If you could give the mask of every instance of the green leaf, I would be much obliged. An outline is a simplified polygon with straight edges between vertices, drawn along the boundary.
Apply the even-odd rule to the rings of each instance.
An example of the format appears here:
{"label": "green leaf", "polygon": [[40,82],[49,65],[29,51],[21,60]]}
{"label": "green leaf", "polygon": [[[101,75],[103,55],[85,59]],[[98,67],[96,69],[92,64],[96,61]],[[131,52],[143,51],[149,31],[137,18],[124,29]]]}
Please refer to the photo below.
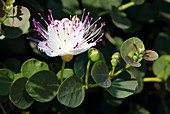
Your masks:
{"label": "green leaf", "polygon": [[107,88],[106,90],[113,96],[117,98],[123,98],[127,97],[131,95],[135,92],[137,85],[138,85],[137,80],[132,79],[130,80],[125,80],[116,78],[116,79],[112,81],[112,83],[111,87]]}
{"label": "green leaf", "polygon": [[170,3],[170,0],[163,0],[166,2]]}
{"label": "green leaf", "polygon": [[170,67],[170,55],[164,55],[162,56],[153,63],[153,71],[156,76],[165,80],[167,79],[170,74],[170,69],[169,71]]}
{"label": "green leaf", "polygon": [[16,38],[24,34],[25,33],[26,33],[30,26],[30,22],[28,21],[26,22],[22,25],[18,27],[14,27],[4,26],[2,28],[4,33],[3,34],[6,38],[10,38],[11,39]]}
{"label": "green leaf", "polygon": [[144,0],[130,0],[133,1],[136,5],[140,5],[144,3],[146,1]]}
{"label": "green leaf", "polygon": [[88,53],[84,53],[80,55],[76,58],[76,59],[74,63],[74,71],[77,77],[78,76],[82,78],[84,77],[85,73],[86,68],[85,70],[87,63],[88,59],[86,54]]}
{"label": "green leaf", "polygon": [[107,88],[111,86],[111,80],[109,76],[109,70],[105,62],[101,61],[97,61],[99,62],[96,62],[92,68],[91,74],[95,82],[101,86],[101,87],[106,88]]}
{"label": "green leaf", "polygon": [[49,71],[42,71],[35,73],[27,82],[25,88],[26,86],[26,90],[31,97],[35,100],[41,102],[46,102],[50,101],[57,95],[58,85],[58,80],[56,76],[53,72]]}
{"label": "green leaf", "polygon": [[21,72],[25,77],[29,78],[30,77],[37,72],[44,70],[49,70],[48,64],[44,62],[37,60],[33,58],[31,59],[30,59],[23,63],[21,67]]}
{"label": "green leaf", "polygon": [[19,27],[23,25],[27,22],[28,22],[30,17],[30,13],[28,9],[26,7],[22,6],[14,6],[16,7],[12,8],[8,15],[8,18],[4,21],[4,25],[12,27]]}
{"label": "green leaf", "polygon": [[125,62],[131,65],[131,66],[138,67],[140,66],[140,62],[139,64],[140,61],[136,62],[132,61],[131,58],[129,58],[128,54],[131,52],[137,53],[135,52],[139,53],[143,53],[145,49],[145,47],[143,43],[140,39],[136,37],[131,37],[133,38],[130,38],[123,42],[123,44],[122,44],[120,49],[120,53]]}
{"label": "green leaf", "polygon": [[[67,69],[69,68],[65,69],[64,68],[63,77],[65,79],[66,79],[74,75],[74,73],[72,69]],[[62,78],[61,77],[61,69],[57,74],[58,79]]]}
{"label": "green leaf", "polygon": [[101,8],[103,8],[103,7],[100,2],[100,0],[81,0],[84,8],[86,9],[85,14],[86,15],[88,14],[86,13],[90,11],[90,16],[88,17],[92,18],[91,17],[95,20],[99,18],[100,13],[103,13],[101,12]]}
{"label": "green leaf", "polygon": [[83,84],[80,78],[75,76],[74,76],[67,78],[59,87],[57,97],[60,103],[65,105],[66,106],[74,108],[79,106],[83,101],[85,96],[85,92],[83,88]]}
{"label": "green leaf", "polygon": [[123,0],[100,0],[101,4],[103,7],[104,8],[108,10],[110,10],[112,6],[118,7],[119,6],[120,6]]}
{"label": "green leaf", "polygon": [[160,2],[156,1],[156,2],[154,1],[153,3],[147,2],[139,6],[129,8],[128,10],[128,14],[130,14],[132,19],[139,20],[137,21],[142,22],[145,23],[143,22],[151,23],[155,21],[158,15],[158,12],[160,12],[160,8],[157,7],[160,6]]}
{"label": "green leaf", "polygon": [[0,69],[0,95],[7,95],[9,92],[11,85],[12,82],[14,78],[14,72],[11,71],[7,69]]}
{"label": "green leaf", "polygon": [[160,53],[164,54],[169,53],[170,55],[169,43],[170,45],[170,38],[168,34],[161,32],[157,35],[154,46],[154,48],[160,52]]}
{"label": "green leaf", "polygon": [[[77,0],[62,0],[63,10],[68,13],[76,13],[76,12],[79,8],[79,4]],[[80,10],[80,12],[81,12],[81,11]]]}
{"label": "green leaf", "polygon": [[117,27],[124,30],[125,29],[127,29],[131,27],[132,25],[131,21],[127,18],[125,13],[118,11],[116,7],[112,7],[111,12],[110,10],[110,15],[112,19],[112,21],[115,25]]}
{"label": "green leaf", "polygon": [[14,81],[12,85],[9,93],[9,97],[12,103],[17,107],[21,109],[25,109],[29,107],[33,104],[34,100],[29,96],[25,89],[25,85],[28,79],[24,77],[20,78],[18,78],[18,79]]}
{"label": "green leaf", "polygon": [[100,2],[100,0],[82,0],[82,2],[84,5],[96,8],[102,8],[102,6]]}
{"label": "green leaf", "polygon": [[133,111],[130,113],[135,114],[150,114],[150,112],[148,110],[141,106],[136,104],[134,104],[135,106],[132,105],[132,107]]}
{"label": "green leaf", "polygon": [[127,70],[126,70],[131,76],[131,78],[135,78],[137,80],[138,84],[137,89],[136,87],[135,93],[140,93],[143,89],[143,84],[144,86],[143,81],[144,72],[141,71],[134,67],[131,67]]}
{"label": "green leaf", "polygon": [[156,52],[152,50],[145,50],[145,53],[143,59],[147,60],[148,61],[154,61],[154,60],[158,59],[158,55],[157,52]]}
{"label": "green leaf", "polygon": [[143,23],[140,21],[138,21],[134,18],[132,18],[131,21],[133,22],[131,27],[128,29],[124,30],[124,32],[130,34],[131,32],[131,34],[141,31],[141,30],[143,27]]}

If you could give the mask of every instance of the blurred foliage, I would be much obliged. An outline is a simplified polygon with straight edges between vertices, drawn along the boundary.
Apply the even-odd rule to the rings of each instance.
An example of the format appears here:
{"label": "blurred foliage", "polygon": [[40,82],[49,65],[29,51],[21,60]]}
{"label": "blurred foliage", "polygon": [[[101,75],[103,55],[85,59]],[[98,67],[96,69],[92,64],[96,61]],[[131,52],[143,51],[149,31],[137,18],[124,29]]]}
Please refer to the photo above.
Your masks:
{"label": "blurred foliage", "polygon": [[[24,114],[48,114],[46,113],[54,114],[58,113],[65,114],[123,114],[126,112],[128,114],[169,114],[170,112],[170,57],[170,0],[47,0],[42,2],[42,0],[0,0],[0,73],[0,113],[15,114],[21,113]],[[40,38],[34,30],[32,20],[34,18],[39,21],[46,27],[44,22],[38,14],[39,12],[47,19],[48,9],[52,9],[54,18],[59,20],[63,18],[69,18],[69,15],[78,15],[80,18],[84,7],[94,19],[102,16],[102,22],[106,22],[106,26],[103,30],[104,34],[103,41],[96,46],[100,56],[94,56],[88,57],[88,52],[75,56],[73,60],[67,64],[64,70],[64,81],[60,84],[61,74],[61,57],[51,58],[47,57],[45,54],[40,52],[33,41],[27,40],[28,37]],[[87,65],[91,57],[93,61],[89,62],[89,90],[84,85],[84,81],[87,69]],[[119,51],[122,58],[111,56]],[[143,59],[148,60],[155,60],[158,56],[157,51],[160,57],[154,62],[143,61]],[[124,72],[120,72],[122,67]],[[127,66],[127,64],[132,66]]]}

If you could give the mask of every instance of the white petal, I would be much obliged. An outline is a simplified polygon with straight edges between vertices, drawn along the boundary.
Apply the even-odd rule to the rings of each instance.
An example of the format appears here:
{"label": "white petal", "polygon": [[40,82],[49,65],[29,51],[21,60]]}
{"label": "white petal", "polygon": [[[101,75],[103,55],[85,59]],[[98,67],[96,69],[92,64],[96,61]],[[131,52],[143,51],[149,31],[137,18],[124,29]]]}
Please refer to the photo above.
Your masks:
{"label": "white petal", "polygon": [[48,43],[45,41],[40,42],[38,43],[38,47],[41,51],[46,53],[47,55],[51,57],[55,57],[58,56],[58,52],[57,54],[54,50],[50,49],[46,44]]}
{"label": "white petal", "polygon": [[69,53],[72,53],[72,55],[76,55],[82,53],[86,51],[93,46],[97,45],[95,44],[97,43],[93,43],[87,44],[89,43],[85,43],[79,46],[79,47],[69,51],[71,52]]}

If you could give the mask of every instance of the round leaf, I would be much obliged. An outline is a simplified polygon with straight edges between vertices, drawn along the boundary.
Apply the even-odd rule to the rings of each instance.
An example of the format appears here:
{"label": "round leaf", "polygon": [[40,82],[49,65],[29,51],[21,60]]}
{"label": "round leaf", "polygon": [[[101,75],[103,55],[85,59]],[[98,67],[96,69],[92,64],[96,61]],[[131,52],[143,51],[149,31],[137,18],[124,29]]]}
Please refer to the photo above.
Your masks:
{"label": "round leaf", "polygon": [[158,59],[158,55],[157,52],[156,52],[152,50],[146,50],[143,58],[148,61],[153,61],[157,59]]}
{"label": "round leaf", "polygon": [[86,68],[85,70],[88,59],[86,54],[88,53],[84,53],[80,55],[76,58],[76,59],[74,63],[74,69],[76,76],[83,77],[84,77],[85,73]]}
{"label": "round leaf", "polygon": [[137,80],[132,79],[134,80],[126,80],[120,79],[116,78],[118,79],[113,80],[111,87],[107,88],[106,90],[113,96],[117,98],[123,98],[127,97],[131,95],[135,92],[137,85],[138,85]]}
{"label": "round leaf", "polygon": [[135,52],[142,53],[145,49],[143,42],[138,38],[137,37],[134,37],[130,38],[123,42],[123,44],[122,44],[120,49],[120,53],[125,62],[131,65],[131,66],[138,67],[140,66],[140,63],[136,62],[133,62],[128,56],[128,55],[130,52],[134,52],[135,54]]}
{"label": "round leaf", "polygon": [[143,89],[143,84],[144,86],[143,80],[144,72],[141,71],[136,68],[132,67],[131,67],[127,70],[126,70],[131,76],[131,78],[135,78],[137,80],[138,84],[137,89],[136,87],[135,93],[140,93]]}
{"label": "round leaf", "polygon": [[164,55],[162,56],[153,63],[153,71],[156,76],[165,80],[167,79],[167,78],[170,74],[170,69],[169,71],[170,67],[170,56],[168,55]]}
{"label": "round leaf", "polygon": [[9,92],[9,90],[11,86],[11,84],[14,78],[14,73],[11,71],[7,69],[0,69],[0,95],[7,95]]}
{"label": "round leaf", "polygon": [[30,13],[28,9],[26,7],[22,6],[14,6],[16,7],[12,8],[8,15],[9,19],[8,17],[4,22],[4,25],[12,27],[19,27],[23,25],[27,22],[28,22],[28,21],[30,17]]}
{"label": "round leaf", "polygon": [[[72,69],[64,69],[63,76],[64,79],[68,78],[74,75],[74,73]],[[57,74],[58,79],[61,79],[61,69]]]}
{"label": "round leaf", "polygon": [[18,79],[14,81],[12,85],[9,93],[9,97],[12,103],[17,107],[21,109],[25,109],[29,107],[33,104],[34,100],[29,96],[25,89],[25,85],[27,81],[27,78],[23,77],[22,78],[18,78]]}
{"label": "round leaf", "polygon": [[35,100],[41,102],[47,102],[52,100],[57,94],[58,84],[58,80],[56,76],[53,72],[49,71],[42,71],[35,73],[27,82],[25,88],[26,86],[26,90],[31,97]]}
{"label": "round leaf", "polygon": [[79,4],[77,0],[70,0],[72,1],[68,0],[63,0],[62,3],[63,7],[64,8],[62,9],[68,13],[74,13],[77,11],[75,10],[79,10],[78,9]]}
{"label": "round leaf", "polygon": [[170,39],[169,35],[163,32],[162,32],[158,33],[158,34],[155,41],[154,45],[154,49],[155,49],[161,53],[161,54],[170,53],[169,45],[170,43]]}
{"label": "round leaf", "polygon": [[31,59],[30,59],[23,63],[21,67],[21,72],[24,76],[29,78],[30,77],[37,72],[44,70],[49,70],[49,68],[47,64],[48,63],[42,62],[33,58]]}
{"label": "round leaf", "polygon": [[3,26],[2,28],[4,32],[3,35],[7,38],[16,38],[20,36],[25,33],[26,33],[30,26],[30,22],[28,21],[26,22],[21,26],[19,27],[15,27]]}
{"label": "round leaf", "polygon": [[113,6],[117,7],[120,6],[123,0],[100,0],[101,4],[104,8],[108,10]]}
{"label": "round leaf", "polygon": [[66,106],[74,108],[80,105],[83,101],[85,96],[85,92],[83,88],[83,84],[80,78],[75,76],[71,76],[73,77],[70,77],[63,82],[59,87],[57,97],[60,103],[65,105]]}
{"label": "round leaf", "polygon": [[138,22],[145,22],[150,23],[154,22],[157,18],[158,14],[159,11],[160,13],[160,8],[156,7],[159,6],[161,6],[160,3],[162,1],[158,2],[159,1],[151,3],[147,2],[139,6],[129,8],[128,11],[132,19],[138,20]]}
{"label": "round leaf", "polygon": [[91,74],[95,82],[101,86],[101,87],[106,88],[110,87],[111,85],[111,80],[109,76],[109,70],[106,64],[107,63],[102,62],[104,61],[99,61],[97,62],[96,62],[92,68]]}
{"label": "round leaf", "polygon": [[112,21],[115,25],[116,26],[121,29],[126,29],[130,28],[132,24],[131,21],[127,18],[125,13],[121,12],[118,11],[116,7],[112,7],[112,11],[111,9],[110,13],[112,20]]}

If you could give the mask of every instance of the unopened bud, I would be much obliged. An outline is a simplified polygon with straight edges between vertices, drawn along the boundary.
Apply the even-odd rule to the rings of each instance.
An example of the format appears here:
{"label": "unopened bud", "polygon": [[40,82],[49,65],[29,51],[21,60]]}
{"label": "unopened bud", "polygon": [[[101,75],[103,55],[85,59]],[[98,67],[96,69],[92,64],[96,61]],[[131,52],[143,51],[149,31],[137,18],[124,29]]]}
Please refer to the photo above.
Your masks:
{"label": "unopened bud", "polygon": [[137,62],[139,58],[137,57],[139,56],[134,55],[133,57],[133,61],[136,62]]}
{"label": "unopened bud", "polygon": [[89,57],[91,61],[96,61],[100,59],[100,53],[97,49],[93,48],[90,48],[88,51],[88,57]]}
{"label": "unopened bud", "polygon": [[119,52],[115,52],[112,56],[111,58],[114,59],[120,59],[120,53]]}
{"label": "unopened bud", "polygon": [[132,50],[131,52],[128,53],[128,57],[132,59],[135,54]]}
{"label": "unopened bud", "polygon": [[117,66],[120,61],[120,54],[121,53],[117,52],[113,54],[111,58],[112,58],[110,62],[111,62],[112,66],[113,67]]}

